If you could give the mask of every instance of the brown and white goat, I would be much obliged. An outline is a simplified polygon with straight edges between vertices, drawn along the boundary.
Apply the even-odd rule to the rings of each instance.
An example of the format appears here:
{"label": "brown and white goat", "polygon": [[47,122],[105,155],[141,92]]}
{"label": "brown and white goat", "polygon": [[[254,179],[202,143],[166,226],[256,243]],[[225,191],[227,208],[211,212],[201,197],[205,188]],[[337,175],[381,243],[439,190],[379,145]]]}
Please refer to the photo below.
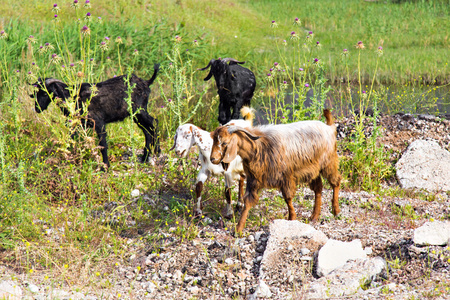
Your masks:
{"label": "brown and white goat", "polygon": [[288,124],[259,126],[252,128],[246,128],[223,126],[219,127],[212,133],[213,143],[210,159],[212,163],[217,164],[231,162],[238,154],[242,159],[247,181],[246,191],[244,197],[244,208],[235,231],[241,233],[244,227],[249,210],[258,203],[259,198],[258,193],[262,188],[279,188],[287,204],[289,213],[288,220],[296,220],[296,214],[291,200],[295,195],[298,183],[303,182],[308,183],[315,194],[314,210],[311,216],[311,221],[317,221],[320,215],[322,200],[322,181],[320,176],[325,177],[333,188],[332,209],[334,216],[340,213],[338,198],[341,177],[338,171],[339,161],[337,153],[336,136],[336,128],[332,115],[328,110],[324,110],[324,115],[327,123],[316,121],[304,121]]}

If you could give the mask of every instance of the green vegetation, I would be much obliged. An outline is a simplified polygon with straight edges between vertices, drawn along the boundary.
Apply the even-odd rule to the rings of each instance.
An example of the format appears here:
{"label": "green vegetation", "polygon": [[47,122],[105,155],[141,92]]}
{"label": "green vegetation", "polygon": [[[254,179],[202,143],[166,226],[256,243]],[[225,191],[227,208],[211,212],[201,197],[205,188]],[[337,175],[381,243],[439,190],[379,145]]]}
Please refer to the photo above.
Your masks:
{"label": "green vegetation", "polygon": [[[345,112],[347,107],[359,110],[355,135],[340,145],[341,149],[354,153],[341,164],[346,188],[376,190],[382,180],[392,175],[392,169],[387,163],[387,155],[375,141],[380,131],[375,122],[379,107],[391,113],[408,107],[408,111],[421,111],[424,101],[434,110],[437,99],[412,97],[404,87],[421,87],[430,93],[439,87],[426,84],[449,83],[449,70],[443,54],[448,52],[448,11],[444,2],[422,2],[387,3],[352,1],[322,1],[315,3],[293,1],[93,1],[89,8],[81,0],[76,8],[65,2],[52,9],[54,1],[6,1],[0,8],[0,214],[0,259],[28,273],[41,272],[63,280],[69,284],[80,284],[87,278],[89,284],[97,284],[97,278],[123,262],[131,246],[142,247],[144,242],[155,252],[159,252],[162,232],[173,231],[182,240],[194,238],[207,220],[193,216],[193,186],[197,167],[189,160],[181,162],[169,151],[174,131],[179,124],[189,121],[209,130],[217,126],[217,99],[213,81],[203,82],[204,74],[196,71],[212,58],[233,57],[249,61],[246,65],[257,73],[258,89],[254,102],[268,121],[281,123],[320,117],[332,83],[336,82],[335,91],[340,96],[334,104]],[[54,103],[42,114],[35,114],[33,101],[29,96],[38,77],[54,77],[76,86],[85,81],[95,82],[117,75],[132,72],[149,79],[155,61],[163,65],[151,96],[149,112],[160,120],[163,159],[157,159],[147,164],[138,164],[135,155],[144,143],[143,136],[131,119],[108,126],[111,168],[105,173],[100,171],[96,134],[79,126],[83,117],[70,98],[65,105],[71,112],[72,122],[68,122]],[[209,217],[216,221],[221,217],[223,186],[207,182],[205,186],[204,206]],[[271,216],[262,216],[251,211],[248,226],[267,225]],[[386,87],[380,83],[403,83],[394,102]],[[145,233],[145,240],[128,246],[122,237],[137,237]],[[367,136],[362,127],[366,121],[374,122],[374,134]],[[365,117],[364,110],[370,106],[376,112],[374,117]],[[310,106],[306,107],[307,93],[311,88],[314,92]],[[130,195],[135,188],[141,192],[140,196]]]}

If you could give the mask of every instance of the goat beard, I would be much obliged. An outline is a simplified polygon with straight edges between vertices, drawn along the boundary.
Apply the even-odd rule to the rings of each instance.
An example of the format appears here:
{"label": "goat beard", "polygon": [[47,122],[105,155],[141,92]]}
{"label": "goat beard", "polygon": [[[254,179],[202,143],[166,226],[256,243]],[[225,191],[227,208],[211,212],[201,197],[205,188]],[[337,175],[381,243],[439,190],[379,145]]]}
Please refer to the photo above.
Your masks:
{"label": "goat beard", "polygon": [[225,171],[227,171],[228,167],[229,167],[229,163],[227,163],[221,162],[222,166]]}

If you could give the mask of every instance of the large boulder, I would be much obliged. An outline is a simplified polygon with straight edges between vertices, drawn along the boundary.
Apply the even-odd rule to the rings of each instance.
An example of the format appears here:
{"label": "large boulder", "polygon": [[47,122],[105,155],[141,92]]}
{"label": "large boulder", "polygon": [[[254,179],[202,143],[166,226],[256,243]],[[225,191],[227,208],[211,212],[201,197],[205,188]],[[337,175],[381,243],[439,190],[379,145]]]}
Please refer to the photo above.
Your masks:
{"label": "large boulder", "polygon": [[425,140],[417,140],[410,144],[406,151],[398,161],[396,165],[396,174],[402,188],[409,189],[407,188],[424,189],[430,191],[450,191],[450,152],[441,148],[437,142]]}
{"label": "large boulder", "polygon": [[329,239],[325,245],[320,249],[317,259],[317,275],[321,277],[326,275],[335,269],[344,265],[350,260],[361,259],[365,259],[367,255],[363,248],[360,239],[353,240],[352,242],[344,242],[336,240]]}
{"label": "large boulder", "polygon": [[443,222],[439,221],[432,222],[428,222],[416,229],[415,228],[413,240],[415,244],[420,245],[442,245],[450,244],[450,222],[448,221]]}
{"label": "large boulder", "polygon": [[306,292],[306,299],[334,299],[342,297],[345,299],[346,297],[356,293],[362,288],[369,286],[376,277],[378,275],[384,271],[386,267],[386,263],[384,259],[380,257],[374,257],[376,258],[363,259],[359,259],[345,263],[344,265],[336,269],[327,275],[311,283]]}

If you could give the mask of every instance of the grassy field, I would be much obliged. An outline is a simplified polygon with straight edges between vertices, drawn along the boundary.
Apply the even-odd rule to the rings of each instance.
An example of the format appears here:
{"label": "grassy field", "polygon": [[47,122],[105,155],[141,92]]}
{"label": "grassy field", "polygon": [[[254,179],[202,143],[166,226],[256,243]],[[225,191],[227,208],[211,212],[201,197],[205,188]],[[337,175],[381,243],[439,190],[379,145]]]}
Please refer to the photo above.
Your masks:
{"label": "grassy field", "polygon": [[[180,124],[188,121],[210,130],[217,126],[217,97],[213,82],[203,82],[204,74],[196,69],[205,66],[211,58],[230,57],[248,61],[246,65],[257,73],[258,88],[254,102],[271,122],[287,122],[319,117],[326,102],[330,82],[337,82],[336,91],[341,92],[340,101],[353,108],[379,108],[384,105],[394,113],[404,108],[403,102],[414,100],[412,89],[421,88],[430,93],[439,87],[432,85],[449,83],[449,69],[444,56],[449,50],[449,12],[444,0],[393,3],[356,1],[322,1],[315,3],[304,1],[92,1],[89,8],[81,0],[75,8],[71,2],[58,3],[55,9],[53,1],[6,1],[0,7],[0,256],[3,262],[30,274],[40,272],[73,283],[111,268],[110,261],[122,261],[126,255],[122,237],[144,231],[153,233],[145,237],[150,244],[171,227],[175,227],[181,241],[193,237],[203,222],[192,217],[192,190],[197,170],[191,161],[179,162],[170,151],[174,131]],[[101,172],[97,139],[93,132],[68,125],[56,104],[40,115],[35,113],[31,84],[39,77],[55,77],[70,83],[101,80],[132,71],[145,78],[151,77],[154,62],[161,62],[162,70],[150,98],[149,111],[159,119],[163,154],[167,157],[165,165],[139,164],[136,155],[144,143],[142,133],[130,120],[108,126],[109,154],[112,165],[108,173]],[[365,136],[362,128],[365,117],[361,113],[355,139],[339,146],[356,154],[342,166],[346,188],[376,190],[380,182],[393,175],[388,156],[376,143],[376,135]],[[136,200],[130,195],[135,188],[157,198],[165,195],[168,209],[148,206],[143,199]],[[220,202],[211,200],[221,198],[222,186],[206,185],[205,201],[215,203],[209,210],[217,219],[220,215]],[[394,99],[380,83],[402,84]],[[368,162],[372,167],[354,181],[349,175]],[[414,113],[426,105],[436,105],[434,97],[410,108]],[[59,240],[47,239],[47,230],[59,230],[62,234]],[[304,107],[309,89],[314,91],[311,107]],[[112,213],[106,213],[105,205],[112,202],[118,204]],[[82,120],[80,112],[74,111],[73,120]],[[296,101],[286,103],[287,94]],[[365,47],[355,48],[359,40]],[[293,24],[296,16],[301,23]]]}

